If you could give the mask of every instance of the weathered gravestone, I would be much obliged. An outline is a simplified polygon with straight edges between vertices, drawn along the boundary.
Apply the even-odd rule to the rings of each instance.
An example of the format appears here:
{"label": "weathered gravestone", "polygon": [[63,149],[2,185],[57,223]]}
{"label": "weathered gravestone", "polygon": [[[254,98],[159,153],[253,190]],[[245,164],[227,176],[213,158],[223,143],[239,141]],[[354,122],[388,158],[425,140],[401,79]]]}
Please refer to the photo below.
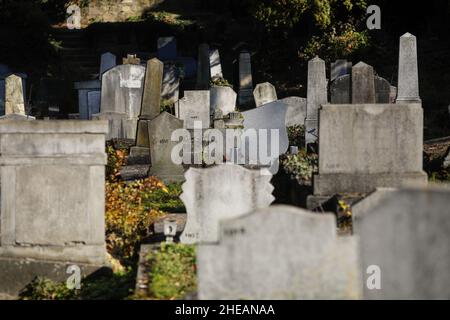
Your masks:
{"label": "weathered gravestone", "polygon": [[327,83],[325,67],[325,62],[317,56],[308,62],[308,71],[307,94],[307,107],[305,123],[305,143],[306,145],[317,142],[318,137],[318,118],[320,106],[327,103]]}
{"label": "weathered gravestone", "polygon": [[[364,290],[364,299],[450,299],[450,252],[449,248],[450,240],[450,189],[439,187],[432,188],[392,190],[379,190],[373,193],[353,207],[355,233],[358,237],[360,242],[360,253],[363,273],[368,277],[366,270],[379,270],[373,277],[379,276],[379,287],[371,290],[365,285]],[[376,286],[376,280],[366,281]]]}
{"label": "weathered gravestone", "polygon": [[200,90],[205,90],[209,89],[210,81],[211,77],[210,72],[210,50],[208,44],[200,44],[198,51],[198,59],[197,78],[197,82],[196,87]]}
{"label": "weathered gravestone", "polygon": [[272,195],[273,187],[270,183],[271,175],[261,175],[260,170],[249,170],[237,165],[229,164],[224,164],[205,169],[191,168],[185,174],[186,182],[182,185],[183,193],[180,197],[186,206],[187,214],[187,221],[186,226],[180,238],[181,242],[189,244],[207,242],[216,242],[219,238],[219,222],[221,219],[237,217],[256,209],[267,207],[273,202],[274,198]]}
{"label": "weathered gravestone", "polygon": [[334,81],[337,78],[341,76],[346,75],[351,73],[352,66],[352,62],[348,62],[347,60],[339,59],[334,62],[331,63],[330,76],[330,81]]}
{"label": "weathered gravestone", "polygon": [[106,121],[25,121],[5,120],[0,126],[0,146],[1,200],[0,252],[0,291],[15,294],[37,276],[45,276],[58,281],[65,281],[68,276],[66,272],[67,264],[79,265],[83,273],[87,270],[103,264],[106,258],[104,210],[105,206],[104,190],[106,155],[105,150],[105,136],[108,126]]}
{"label": "weathered gravestone", "polygon": [[177,102],[175,110],[176,116],[180,119],[184,121],[184,127],[188,129],[194,129],[194,122],[201,122],[202,128],[209,128],[210,124],[210,90],[194,90],[192,91],[184,91],[184,97]]}
{"label": "weathered gravestone", "polygon": [[210,50],[209,58],[210,62],[210,71],[211,79],[222,78],[223,78],[222,66],[221,65],[220,54],[218,49],[214,49]]}
{"label": "weathered gravestone", "polygon": [[409,33],[407,33],[400,37],[399,59],[398,78],[398,92],[397,103],[422,103],[419,94],[418,65],[417,58],[417,46],[416,37]]}
{"label": "weathered gravestone", "polygon": [[158,56],[159,60],[163,61],[167,61],[174,60],[177,58],[177,42],[175,37],[160,37],[157,41],[157,46]]}
{"label": "weathered gravestone", "polygon": [[137,128],[136,145],[130,149],[130,158],[132,158],[134,163],[141,163],[150,164],[150,152],[149,129],[151,125],[151,120],[157,117],[160,113],[161,90],[163,77],[163,63],[157,59],[153,58],[147,62],[147,63],[141,109]]}
{"label": "weathered gravestone", "polygon": [[100,113],[92,116],[93,119],[109,120],[109,132],[107,136],[107,140],[115,138],[135,139],[138,117],[140,113],[143,88],[143,82],[146,68],[143,66],[131,64],[117,66],[104,73],[102,79],[101,102]]}
{"label": "weathered gravestone", "polygon": [[287,105],[287,109],[285,121],[287,127],[298,125],[304,125],[306,116],[307,100],[306,98],[297,97],[293,96],[289,97],[278,100]]}
{"label": "weathered gravestone", "polygon": [[122,60],[123,65],[131,64],[132,65],[139,65],[141,63],[141,59],[136,56],[138,55],[134,54],[127,54],[127,57],[124,57]]}
{"label": "weathered gravestone", "polygon": [[161,112],[156,118],[152,120],[148,128],[149,141],[150,145],[151,167],[149,173],[150,175],[158,177],[166,183],[173,181],[184,181],[184,170],[182,165],[174,163],[172,156],[172,150],[179,142],[171,140],[172,134],[175,130],[183,128],[183,121],[166,112]]}
{"label": "weathered gravestone", "polygon": [[101,91],[90,91],[87,93],[88,119],[92,119],[92,115],[100,112],[101,95]]}
{"label": "weathered gravestone", "polygon": [[227,86],[212,86],[210,89],[210,111],[212,115],[217,110],[221,110],[223,117],[231,112],[235,111],[237,99],[237,95],[235,91],[231,87]]}
{"label": "weathered gravestone", "polygon": [[5,79],[5,115],[0,117],[0,119],[4,119],[27,120],[27,119],[32,120],[35,118],[26,115],[25,110],[24,96],[22,78],[16,75],[12,74]]}
{"label": "weathered gravestone", "polygon": [[373,191],[376,187],[398,187],[409,183],[426,184],[427,176],[422,168],[423,136],[423,111],[420,105],[414,104],[354,104],[350,105],[325,105],[321,107],[320,115],[319,174],[314,177],[314,195],[331,195],[345,193],[365,193]]}
{"label": "weathered gravestone", "polygon": [[109,70],[116,66],[116,56],[113,54],[109,52],[108,52],[101,54],[100,71],[99,78],[102,79],[102,74]]}
{"label": "weathered gravestone", "polygon": [[318,215],[305,210],[287,206],[274,206],[270,208],[260,209],[239,217],[220,221],[220,232],[217,244],[200,244],[197,248],[197,258],[199,299],[257,300],[262,299],[359,299],[362,294],[356,238],[348,237],[338,237],[336,233],[336,218],[331,214]]}
{"label": "weathered gravestone", "polygon": [[[75,82],[74,87],[78,92],[78,108],[79,118],[83,120],[90,120],[92,117],[92,115],[99,113],[100,107],[100,99],[96,101],[97,100],[92,100],[92,93],[91,96],[91,101],[89,101],[89,94],[92,92],[96,92],[101,93],[101,80],[89,80],[85,81]],[[93,103],[98,102],[98,105]]]}
{"label": "weathered gravestone", "polygon": [[252,78],[251,63],[251,57],[250,53],[245,51],[240,53],[239,58],[239,105],[245,105],[250,103],[252,98],[253,84]]}
{"label": "weathered gravestone", "polygon": [[276,90],[274,86],[268,82],[263,83],[257,84],[253,93],[255,101],[256,107],[259,107],[267,103],[275,101],[278,99],[277,96]]}
{"label": "weathered gravestone", "polygon": [[359,62],[359,63],[352,67],[352,104],[371,104],[375,103],[375,89],[374,72],[373,67],[368,65],[363,62]]}

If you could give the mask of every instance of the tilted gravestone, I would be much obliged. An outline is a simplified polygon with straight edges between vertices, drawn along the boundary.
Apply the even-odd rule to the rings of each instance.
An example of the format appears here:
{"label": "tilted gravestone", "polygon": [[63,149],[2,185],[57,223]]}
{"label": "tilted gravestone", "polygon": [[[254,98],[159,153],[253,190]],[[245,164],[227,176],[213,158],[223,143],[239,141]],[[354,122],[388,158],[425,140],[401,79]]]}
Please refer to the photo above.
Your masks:
{"label": "tilted gravestone", "polygon": [[249,52],[244,51],[240,53],[239,58],[239,105],[245,105],[251,102],[252,97],[253,85],[252,77],[251,62],[251,56]]}
{"label": "tilted gravestone", "polygon": [[86,268],[96,269],[105,262],[106,257],[104,212],[105,208],[104,186],[106,157],[105,150],[105,137],[108,127],[107,121],[25,121],[3,120],[0,126],[0,137],[2,142],[0,146],[1,199],[0,252],[0,293],[4,291],[14,295],[37,276],[45,276],[58,281],[67,281],[67,265],[78,265],[84,275]]}
{"label": "tilted gravestone", "polygon": [[156,176],[165,182],[180,181],[184,181],[184,170],[182,165],[174,163],[172,159],[172,149],[179,143],[171,140],[172,134],[175,130],[183,128],[183,121],[166,112],[161,112],[156,118],[152,120],[148,128],[148,132],[150,148],[151,166],[149,173],[151,175]]}
{"label": "tilted gravestone", "polygon": [[428,188],[413,188],[397,190],[379,190],[373,193],[353,207],[355,233],[359,239],[362,270],[368,278],[367,270],[372,269],[372,278],[379,277],[377,285],[377,280],[365,279],[370,284],[379,286],[374,288],[364,287],[364,299],[450,299],[450,252],[449,248],[450,238],[450,222],[449,218],[450,196],[450,189],[435,186]]}
{"label": "tilted gravestone", "polygon": [[136,129],[141,107],[144,77],[146,68],[140,65],[128,64],[117,66],[104,73],[102,79],[101,102],[100,113],[92,116],[93,119],[109,120],[109,132],[106,139],[118,138],[136,139]]}
{"label": "tilted gravestone", "polygon": [[210,89],[210,111],[212,115],[217,110],[221,110],[223,117],[231,112],[235,111],[236,107],[237,94],[231,87],[227,86],[212,86]]}
{"label": "tilted gravestone", "polygon": [[407,33],[400,37],[399,59],[398,76],[398,92],[397,103],[421,103],[419,92],[418,66],[417,55],[417,42],[416,37],[409,33]]}
{"label": "tilted gravestone", "polygon": [[285,121],[287,127],[298,125],[304,125],[306,116],[307,100],[306,98],[297,97],[293,96],[289,97],[278,100],[287,105],[287,110],[286,114]]}
{"label": "tilted gravestone", "polygon": [[270,183],[271,175],[261,175],[260,170],[248,170],[238,165],[230,164],[223,164],[214,167],[203,169],[191,168],[185,173],[186,182],[182,185],[183,193],[180,197],[186,206],[187,214],[187,220],[185,228],[180,238],[181,242],[190,244],[208,242],[216,242],[219,238],[219,221],[223,219],[237,217],[256,209],[267,207],[273,202],[274,198],[272,195],[273,187]]}
{"label": "tilted gravestone", "polygon": [[200,44],[198,51],[198,60],[197,77],[197,81],[196,88],[199,90],[205,90],[209,89],[210,82],[211,76],[210,71],[210,50],[208,44]]}
{"label": "tilted gravestone", "polygon": [[222,66],[221,65],[220,54],[218,49],[211,49],[210,52],[209,56],[210,62],[210,73],[211,79],[222,78],[223,78]]}
{"label": "tilted gravestone", "polygon": [[184,125],[186,129],[194,129],[194,122],[201,122],[201,128],[209,128],[210,124],[210,90],[194,90],[192,91],[184,91],[184,97],[177,102],[175,110],[176,116],[180,119],[184,121]]}
{"label": "tilted gravestone", "polygon": [[130,151],[130,158],[136,159],[132,162],[138,162],[147,164],[150,163],[150,152],[149,127],[151,124],[151,120],[157,117],[160,113],[160,108],[161,92],[163,76],[163,63],[157,59],[153,58],[147,62],[142,102],[137,129],[136,144]]}
{"label": "tilted gravestone", "polygon": [[284,206],[275,206],[257,210],[246,215],[221,221],[220,226],[219,242],[215,244],[200,244],[197,248],[197,264],[199,299],[261,300],[268,299],[357,299],[361,297],[362,288],[360,278],[356,239],[349,237],[338,237],[336,233],[336,218],[331,214],[318,215],[299,208]]}
{"label": "tilted gravestone", "polygon": [[254,97],[255,101],[256,107],[259,107],[267,103],[275,101],[278,99],[277,96],[276,90],[274,86],[268,82],[263,83],[257,84],[253,92]]}

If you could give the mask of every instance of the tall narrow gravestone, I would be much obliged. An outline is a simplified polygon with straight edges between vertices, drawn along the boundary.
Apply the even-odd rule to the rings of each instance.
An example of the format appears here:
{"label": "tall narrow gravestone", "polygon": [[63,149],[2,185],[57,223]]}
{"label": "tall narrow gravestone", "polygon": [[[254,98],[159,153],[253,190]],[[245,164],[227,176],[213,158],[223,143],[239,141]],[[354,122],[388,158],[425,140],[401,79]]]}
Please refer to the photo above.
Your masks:
{"label": "tall narrow gravestone", "polygon": [[146,67],[139,65],[128,64],[117,66],[104,73],[102,79],[101,102],[100,113],[92,116],[93,119],[109,120],[109,132],[107,136],[107,140],[115,138],[135,139],[138,119],[141,107],[144,77]]}
{"label": "tall narrow gravestone", "polygon": [[32,117],[28,117],[25,113],[24,95],[23,90],[22,78],[16,75],[12,74],[5,79],[5,115],[0,117],[0,119],[18,119],[16,120],[25,119],[35,119]]}
{"label": "tall narrow gravestone", "polygon": [[219,222],[221,219],[237,217],[256,209],[267,207],[273,202],[274,198],[272,195],[273,187],[270,183],[271,175],[262,176],[259,170],[249,170],[237,165],[231,164],[223,164],[217,166],[205,169],[190,168],[185,175],[186,181],[183,185],[183,191],[181,198],[186,207],[187,213],[187,223],[181,238],[181,242],[190,244],[206,242],[216,242],[219,238]]}
{"label": "tall narrow gravestone", "polygon": [[275,87],[270,83],[268,82],[264,82],[266,83],[257,84],[253,93],[255,101],[256,107],[259,107],[267,103],[269,103],[278,100],[277,95]]}
{"label": "tall narrow gravestone", "polygon": [[397,190],[379,190],[373,193],[352,208],[354,215],[354,230],[360,241],[360,253],[363,272],[370,269],[373,274],[371,278],[379,280],[366,281],[377,288],[364,287],[364,299],[423,299],[427,300],[444,299],[450,299],[450,252],[449,248],[450,240],[450,222],[449,218],[450,198],[450,189],[435,186],[428,188],[412,188]]}
{"label": "tall narrow gravestone", "polygon": [[163,63],[157,59],[153,58],[147,62],[141,110],[137,127],[136,144],[130,151],[130,158],[132,158],[134,163],[141,163],[150,164],[150,152],[149,127],[151,124],[151,120],[157,117],[160,113],[160,108],[161,92],[163,76]]}
{"label": "tall narrow gravestone", "polygon": [[349,237],[338,237],[336,233],[336,220],[333,214],[318,215],[305,210],[287,206],[274,206],[268,208],[256,210],[246,215],[220,221],[218,243],[212,244],[200,244],[197,248],[197,263],[199,298],[204,299],[256,300],[273,299],[357,299],[362,297],[356,238]]}
{"label": "tall narrow gravestone", "polygon": [[376,103],[375,94],[375,83],[374,72],[373,67],[368,65],[363,62],[359,62],[359,63],[352,67],[352,104],[365,104]]}
{"label": "tall narrow gravestone", "polygon": [[201,90],[205,90],[209,89],[210,81],[211,77],[210,72],[210,50],[208,44],[200,44],[198,51],[198,57],[197,80],[197,89]]}
{"label": "tall narrow gravestone", "polygon": [[222,78],[223,78],[222,66],[221,65],[220,54],[218,49],[214,49],[210,51],[210,57],[209,55],[210,63],[210,70],[211,79]]}
{"label": "tall narrow gravestone", "polygon": [[251,56],[249,52],[244,51],[240,53],[239,58],[239,104],[244,105],[249,104],[252,98],[253,84],[252,78],[251,61]]}
{"label": "tall narrow gravestone", "polygon": [[325,62],[317,56],[308,62],[308,72],[307,95],[307,107],[305,125],[305,145],[316,142],[318,138],[318,121],[319,109],[322,105],[327,103],[327,82],[326,77]]}
{"label": "tall narrow gravestone", "polygon": [[417,57],[417,46],[416,37],[409,33],[407,33],[400,37],[399,61],[398,76],[398,90],[397,103],[422,103],[419,94],[418,66]]}
{"label": "tall narrow gravestone", "polygon": [[107,52],[101,55],[100,69],[100,73],[99,77],[101,81],[102,77],[102,75],[107,71],[111,69],[116,66],[117,62],[116,61],[116,56],[113,54],[109,52]]}
{"label": "tall narrow gravestone", "polygon": [[149,173],[151,175],[156,176],[161,179],[166,183],[174,181],[184,181],[184,170],[182,165],[174,163],[172,159],[172,149],[179,143],[171,140],[172,134],[175,130],[183,128],[183,121],[166,112],[161,112],[156,118],[152,120],[148,128],[149,143],[150,145],[151,167]]}

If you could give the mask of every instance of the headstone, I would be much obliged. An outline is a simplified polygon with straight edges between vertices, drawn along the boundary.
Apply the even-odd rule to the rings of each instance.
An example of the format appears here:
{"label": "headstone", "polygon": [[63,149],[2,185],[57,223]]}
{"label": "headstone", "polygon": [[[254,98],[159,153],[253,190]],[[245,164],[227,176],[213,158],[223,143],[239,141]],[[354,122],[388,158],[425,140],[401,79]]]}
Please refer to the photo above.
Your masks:
{"label": "headstone", "polygon": [[137,128],[136,145],[130,149],[130,158],[136,158],[131,162],[135,163],[137,162],[146,164],[150,163],[149,127],[151,124],[151,120],[157,117],[160,113],[161,93],[163,74],[163,63],[154,57],[153,59],[147,61],[147,66],[145,76],[142,104]]}
{"label": "headstone", "polygon": [[164,61],[168,61],[175,60],[177,57],[177,42],[175,37],[159,37],[157,41],[158,56],[159,60]]}
{"label": "headstone", "polygon": [[250,103],[252,99],[253,83],[252,79],[251,60],[251,56],[249,52],[244,51],[240,53],[239,58],[239,105],[245,105]]}
{"label": "headstone", "polygon": [[375,103],[379,103],[384,104],[393,103],[391,96],[392,91],[392,87],[389,82],[385,79],[378,76],[374,76],[375,96]]}
{"label": "headstone", "polygon": [[204,90],[209,89],[211,75],[210,74],[210,50],[208,44],[200,44],[198,51],[198,58],[197,79],[197,83],[196,87],[200,90]]}
{"label": "headstone", "polygon": [[205,169],[191,168],[185,174],[186,181],[183,186],[183,193],[180,197],[186,206],[187,214],[187,220],[185,228],[180,238],[181,242],[190,244],[208,242],[214,242],[219,240],[219,221],[223,219],[237,217],[252,211],[256,209],[268,207],[275,199],[272,195],[273,187],[270,183],[271,175],[262,176],[259,170],[248,170],[239,165],[227,164],[217,165],[217,166]]}
{"label": "headstone", "polygon": [[374,72],[373,67],[368,65],[363,62],[359,62],[359,63],[352,67],[352,104],[366,104],[375,103],[375,87]]}
{"label": "headstone", "polygon": [[[91,100],[89,103],[89,96],[88,98],[90,92],[101,92],[101,81],[97,80],[91,80],[85,81],[75,82],[74,86],[78,93],[78,112],[80,115],[80,119],[85,120],[92,120],[92,115],[98,113],[100,108],[100,100],[102,99],[96,100]],[[94,104],[98,101],[98,105]]]}
{"label": "headstone", "polygon": [[418,65],[417,56],[417,48],[416,37],[409,33],[407,33],[400,37],[399,59],[398,76],[398,92],[397,103],[422,103],[419,94]]}
{"label": "headstone", "polygon": [[176,103],[179,99],[180,81],[179,73],[175,64],[169,63],[164,64],[164,69],[163,80],[162,85],[161,100],[168,104],[172,104]]}
{"label": "headstone", "polygon": [[325,62],[317,56],[308,62],[308,71],[307,94],[307,111],[305,123],[305,144],[315,143],[318,138],[318,119],[319,109],[322,105],[327,103],[327,83],[325,67]]}
{"label": "headstone", "polygon": [[5,115],[16,114],[25,115],[24,93],[23,90],[22,80],[19,76],[12,74],[5,79],[5,88],[6,86],[5,93],[6,91],[5,98]]}
{"label": "headstone", "polygon": [[336,217],[331,214],[318,215],[302,209],[286,206],[273,206],[268,208],[256,210],[246,215],[220,221],[219,243],[213,244],[200,244],[197,248],[197,266],[199,293],[199,299],[276,300],[296,299],[300,300],[321,299],[360,299],[362,294],[356,238],[348,237],[338,237],[336,233]]}
{"label": "headstone", "polygon": [[221,110],[223,117],[231,112],[235,111],[236,108],[237,96],[236,92],[230,87],[226,86],[212,86],[210,89],[210,111],[212,115],[217,110]]}
{"label": "headstone", "polygon": [[277,96],[276,90],[274,86],[268,82],[263,83],[257,84],[253,93],[255,101],[256,107],[259,107],[267,103],[275,101],[278,99]]}
{"label": "headstone", "polygon": [[347,60],[339,59],[334,62],[331,63],[330,76],[330,81],[334,81],[337,78],[341,76],[346,75],[351,73],[352,66],[352,62],[348,62]]}
{"label": "headstone", "polygon": [[148,129],[149,131],[150,149],[151,161],[152,165],[149,172],[149,175],[158,177],[166,183],[174,181],[183,181],[184,170],[182,165],[173,163],[171,155],[172,149],[180,142],[172,141],[171,138],[172,132],[183,127],[183,121],[178,119],[167,112],[163,112],[150,122],[151,124]]}
{"label": "headstone", "polygon": [[37,276],[44,276],[66,282],[67,276],[66,271],[68,265],[77,265],[82,269],[82,277],[86,266],[91,265],[97,269],[105,263],[106,257],[105,234],[105,201],[104,190],[106,155],[105,150],[105,135],[108,129],[107,123],[103,121],[41,121],[21,121],[5,120],[0,125],[1,149],[0,153],[1,191],[0,260],[0,292],[16,294]]}
{"label": "headstone", "polygon": [[102,77],[103,73],[111,69],[116,66],[116,56],[113,54],[109,52],[107,52],[101,55],[100,72],[99,78],[102,79]]}
{"label": "headstone", "polygon": [[176,115],[179,119],[184,120],[184,127],[187,129],[194,129],[194,122],[201,120],[202,128],[210,128],[210,94],[209,90],[195,90],[193,91],[184,91],[184,97],[178,101],[176,108]]}
{"label": "headstone", "polygon": [[100,112],[101,96],[101,91],[90,91],[87,93],[87,97],[88,103],[87,101],[88,107],[88,119],[92,119],[92,115]]}
{"label": "headstone", "polygon": [[100,113],[92,116],[93,119],[109,120],[109,132],[107,136],[107,140],[115,138],[135,139],[138,117],[140,113],[142,98],[144,77],[146,68],[140,65],[127,64],[117,66],[104,73],[102,79],[101,102]]}
{"label": "headstone", "polygon": [[450,273],[450,251],[448,246],[450,242],[450,222],[449,218],[450,196],[450,189],[436,186],[432,188],[411,188],[399,190],[380,190],[373,193],[353,207],[354,219],[354,230],[360,241],[360,251],[362,270],[378,270],[380,289],[369,290],[365,285],[364,290],[364,299],[409,299],[431,300],[442,299],[450,299]]}
{"label": "headstone", "polygon": [[427,176],[423,171],[422,155],[423,151],[423,111],[420,105],[408,104],[353,104],[351,105],[324,105],[320,112],[319,174],[314,177],[314,195],[329,195],[351,193],[367,193],[378,187],[398,187],[413,183],[423,185],[427,183]]}
{"label": "headstone", "polygon": [[222,66],[221,65],[220,54],[218,49],[214,49],[210,50],[209,58],[210,62],[210,69],[211,79],[219,78],[223,78]]}
{"label": "headstone", "polygon": [[289,97],[278,100],[287,105],[287,109],[285,121],[287,127],[299,125],[304,125],[305,123],[307,103],[307,99],[299,97],[293,96]]}
{"label": "headstone", "polygon": [[139,65],[141,61],[140,58],[138,58],[136,54],[128,54],[126,58],[123,58],[123,65],[131,64],[132,65]]}

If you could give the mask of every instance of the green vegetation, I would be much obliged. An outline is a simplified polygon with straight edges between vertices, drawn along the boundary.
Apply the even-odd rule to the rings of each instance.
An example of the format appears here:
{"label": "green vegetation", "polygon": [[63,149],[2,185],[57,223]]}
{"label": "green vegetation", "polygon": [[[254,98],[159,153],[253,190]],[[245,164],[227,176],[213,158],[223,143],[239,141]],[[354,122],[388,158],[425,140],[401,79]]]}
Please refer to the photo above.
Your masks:
{"label": "green vegetation", "polygon": [[307,185],[311,184],[312,180],[313,173],[318,172],[318,158],[317,154],[307,154],[305,150],[301,149],[297,154],[288,154],[282,155],[280,161],[283,168],[285,172],[291,176],[291,179],[296,179],[300,185]]}

